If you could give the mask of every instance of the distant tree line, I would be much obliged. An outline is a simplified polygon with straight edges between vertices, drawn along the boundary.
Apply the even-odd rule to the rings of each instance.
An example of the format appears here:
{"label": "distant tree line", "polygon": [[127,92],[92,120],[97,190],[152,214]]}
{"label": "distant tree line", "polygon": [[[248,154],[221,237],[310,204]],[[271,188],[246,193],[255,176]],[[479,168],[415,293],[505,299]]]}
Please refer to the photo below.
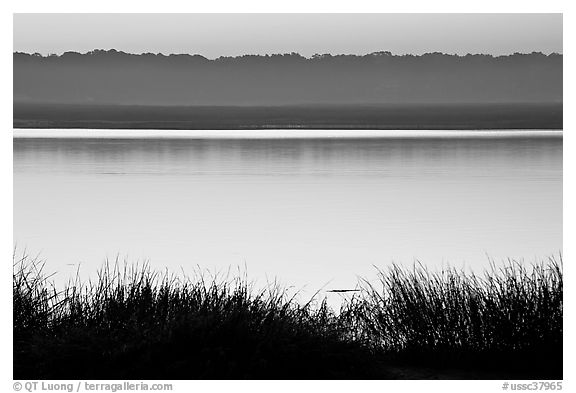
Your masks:
{"label": "distant tree line", "polygon": [[284,105],[317,103],[328,104],[437,103],[441,102],[486,103],[562,102],[562,54],[546,55],[538,52],[497,56],[483,54],[453,55],[436,52],[419,55],[395,55],[388,51],[381,51],[363,55],[346,55],[316,54],[308,58],[296,53],[220,57],[212,60],[200,55],[151,53],[133,54],[112,50],[94,50],[86,53],[66,52],[61,55],[44,55],[14,52],[14,101],[19,102],[43,102],[176,105]]}

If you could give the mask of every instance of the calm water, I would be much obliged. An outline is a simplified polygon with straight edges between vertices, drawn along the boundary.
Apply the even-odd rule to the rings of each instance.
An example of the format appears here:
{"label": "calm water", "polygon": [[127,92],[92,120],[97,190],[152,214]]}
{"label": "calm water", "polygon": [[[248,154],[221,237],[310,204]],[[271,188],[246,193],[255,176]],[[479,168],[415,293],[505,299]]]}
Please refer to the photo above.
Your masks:
{"label": "calm water", "polygon": [[69,276],[80,263],[84,272],[92,273],[107,258],[121,257],[133,262],[149,260],[151,266],[190,271],[197,265],[214,271],[246,266],[249,276],[261,282],[277,277],[281,282],[315,289],[327,284],[326,289],[353,287],[357,275],[374,277],[373,265],[384,267],[393,261],[410,265],[417,259],[430,266],[452,265],[475,269],[487,266],[489,256],[497,260],[507,257],[533,259],[556,254],[562,250],[562,139],[560,133],[517,132],[499,133],[452,132],[403,134],[377,131],[363,132],[359,138],[347,138],[351,132],[336,131],[330,135],[342,138],[318,138],[318,132],[273,132],[278,138],[260,139],[272,131],[221,133],[196,132],[42,131],[58,138],[37,138],[38,131],[14,131],[14,240],[18,247],[46,258],[48,269]]}

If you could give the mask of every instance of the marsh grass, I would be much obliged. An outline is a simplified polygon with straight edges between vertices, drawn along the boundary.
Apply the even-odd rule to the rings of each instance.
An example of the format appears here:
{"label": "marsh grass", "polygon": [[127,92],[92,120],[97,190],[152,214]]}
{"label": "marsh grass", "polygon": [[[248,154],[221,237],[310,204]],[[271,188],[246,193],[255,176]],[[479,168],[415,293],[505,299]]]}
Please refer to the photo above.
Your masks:
{"label": "marsh grass", "polygon": [[154,272],[146,265],[130,265],[116,262],[105,264],[94,280],[82,282],[78,276],[61,290],[55,288],[40,261],[24,257],[14,260],[13,295],[14,379],[211,379],[250,378],[255,379],[394,378],[400,376],[392,370],[399,366],[408,371],[400,375],[415,377],[411,369],[426,367],[440,371],[455,368],[474,372],[477,378],[496,377],[562,378],[562,261],[554,259],[528,266],[513,261],[479,276],[452,269],[432,273],[421,265],[408,269],[395,266],[379,273],[377,282],[361,281],[359,289],[336,312],[317,296],[303,303],[275,282],[260,291],[242,274],[209,275],[198,271],[193,277]]}
{"label": "marsh grass", "polygon": [[530,264],[509,260],[499,267],[492,261],[491,269],[479,275],[452,268],[432,272],[420,264],[409,270],[395,265],[385,271],[379,271],[377,284],[362,280],[362,291],[346,304],[341,315],[353,326],[359,340],[381,351],[397,361],[423,365],[434,364],[441,367],[473,365],[482,369],[500,373],[504,370],[512,375],[528,372],[538,376],[557,375],[560,379],[562,372],[563,290],[562,256],[537,264]]}
{"label": "marsh grass", "polygon": [[318,378],[371,377],[370,351],[345,339],[346,332],[326,303],[311,301],[301,305],[276,283],[261,291],[256,291],[245,276],[231,277],[227,275],[210,277],[202,273],[192,278],[152,272],[147,265],[130,267],[116,263],[106,265],[99,271],[97,279],[84,284],[78,280],[69,284],[60,292],[55,291],[34,261],[23,258],[14,265],[14,378],[88,379],[113,378],[132,379],[260,378]]}

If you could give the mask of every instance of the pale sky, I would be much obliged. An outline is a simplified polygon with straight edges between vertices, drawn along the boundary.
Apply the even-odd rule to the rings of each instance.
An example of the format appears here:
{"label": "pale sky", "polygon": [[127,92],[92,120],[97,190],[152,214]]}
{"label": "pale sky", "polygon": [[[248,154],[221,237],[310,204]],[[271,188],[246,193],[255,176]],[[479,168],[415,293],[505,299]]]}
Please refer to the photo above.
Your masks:
{"label": "pale sky", "polygon": [[397,54],[419,54],[436,51],[453,54],[482,53],[495,55],[539,51],[547,54],[553,52],[562,53],[562,14],[14,14],[14,51],[62,54],[66,51],[84,52],[95,49],[115,49],[131,53],[151,52],[200,54],[209,58],[250,54],[264,54],[297,52],[308,57],[316,53],[347,54],[363,54],[384,50]]}

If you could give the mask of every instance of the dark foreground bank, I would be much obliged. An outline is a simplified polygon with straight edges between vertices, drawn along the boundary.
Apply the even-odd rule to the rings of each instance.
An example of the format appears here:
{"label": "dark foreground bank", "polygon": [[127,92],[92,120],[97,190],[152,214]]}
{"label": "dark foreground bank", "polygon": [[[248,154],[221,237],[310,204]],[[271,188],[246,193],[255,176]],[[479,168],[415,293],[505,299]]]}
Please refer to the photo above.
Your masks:
{"label": "dark foreground bank", "polygon": [[13,110],[13,128],[48,128],[123,129],[329,129],[388,129],[401,130],[406,129],[457,130],[480,129],[563,129],[562,103],[536,104],[444,104],[336,105],[278,106],[159,106],[99,105],[80,105],[15,103]]}
{"label": "dark foreground bank", "polygon": [[323,302],[298,303],[277,286],[256,292],[245,277],[206,280],[202,275],[194,279],[154,273],[146,268],[106,267],[100,271],[96,281],[85,284],[75,282],[59,293],[49,283],[38,264],[24,258],[15,261],[13,283],[14,379],[416,379],[428,378],[483,379],[562,379],[562,337],[563,277],[561,261],[551,260],[527,267],[512,261],[479,277],[452,269],[433,274],[421,266],[406,270],[395,266],[380,274],[377,284],[360,283],[360,291],[346,301],[339,312],[334,312]]}

